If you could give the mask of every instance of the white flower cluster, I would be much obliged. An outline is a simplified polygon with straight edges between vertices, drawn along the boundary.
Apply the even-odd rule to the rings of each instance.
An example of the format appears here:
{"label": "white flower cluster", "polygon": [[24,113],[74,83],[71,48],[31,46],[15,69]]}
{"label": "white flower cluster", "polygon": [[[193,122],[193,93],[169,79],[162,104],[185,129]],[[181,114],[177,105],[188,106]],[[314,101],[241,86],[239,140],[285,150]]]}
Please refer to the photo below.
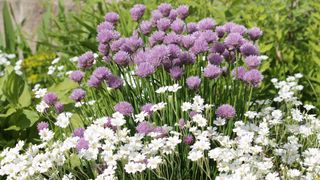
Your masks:
{"label": "white flower cluster", "polygon": [[[174,131],[174,128],[166,125],[159,127],[159,132],[154,131],[154,127],[146,127],[140,127],[147,132],[149,128],[153,128],[151,133],[134,133],[127,128],[128,123],[127,117],[118,112],[113,113],[111,117],[104,117],[97,119],[84,130],[82,137],[69,137],[62,142],[53,140],[54,134],[50,129],[41,129],[39,134],[43,143],[39,145],[31,145],[26,152],[22,154],[23,142],[19,142],[15,148],[7,149],[0,154],[0,175],[6,175],[10,179],[17,179],[27,177],[40,177],[42,173],[62,179],[73,179],[73,174],[63,174],[55,170],[64,165],[68,157],[75,156],[82,161],[94,162],[101,166],[97,179],[116,179],[116,171],[120,168],[128,174],[142,173],[146,170],[157,170],[170,164],[170,158],[184,156],[190,161],[202,167],[207,175],[211,175],[207,171],[214,160],[218,173],[215,179],[222,180],[231,180],[235,179],[244,180],[264,179],[268,180],[295,179],[311,180],[319,177],[320,171],[320,121],[315,114],[310,114],[315,107],[311,105],[302,105],[296,95],[297,91],[300,90],[297,80],[299,76],[275,83],[279,89],[278,97],[289,97],[280,101],[276,99],[272,102],[260,101],[253,104],[259,106],[259,111],[249,111],[244,114],[249,121],[235,121],[231,136],[223,131],[227,120],[220,118],[211,120],[205,110],[210,110],[212,105],[205,104],[204,99],[197,95],[189,102],[182,103],[181,110],[185,112],[194,112],[189,121],[180,126],[181,132]],[[71,113],[65,112],[58,115],[56,125],[64,128],[68,126]],[[143,123],[148,115],[145,111],[131,117],[137,123]],[[166,107],[166,102],[160,102],[150,107],[153,112],[161,110]],[[178,145],[187,149],[187,156],[178,152]],[[275,107],[270,106],[272,103]]]}
{"label": "white flower cluster", "polygon": [[174,92],[174,93],[178,91],[178,90],[182,88],[179,84],[175,84],[171,86],[163,86],[157,89],[156,92],[156,93],[160,94],[168,92]]}
{"label": "white flower cluster", "polygon": [[[16,56],[15,54],[9,54],[5,53],[0,50],[0,77],[4,75],[6,66],[10,65],[14,65],[9,61],[11,60],[17,57]],[[13,68],[13,69],[17,75],[22,75],[21,67],[23,60],[20,60],[16,61],[16,62]]]}

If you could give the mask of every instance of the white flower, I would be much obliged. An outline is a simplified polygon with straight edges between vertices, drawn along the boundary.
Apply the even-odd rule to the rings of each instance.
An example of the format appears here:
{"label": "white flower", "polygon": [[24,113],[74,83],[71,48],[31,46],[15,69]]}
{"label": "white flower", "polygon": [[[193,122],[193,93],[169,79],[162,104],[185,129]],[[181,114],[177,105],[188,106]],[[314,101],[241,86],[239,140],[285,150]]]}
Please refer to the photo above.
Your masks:
{"label": "white flower", "polygon": [[55,66],[49,66],[48,69],[48,73],[46,74],[51,75],[55,72],[56,68]]}
{"label": "white flower", "polygon": [[161,103],[156,104],[151,107],[151,111],[156,111],[161,110],[165,107],[167,103],[159,102]]}
{"label": "white flower", "polygon": [[70,174],[65,174],[62,179],[63,180],[70,180],[75,179],[75,178],[72,173],[68,173]]}
{"label": "white flower", "polygon": [[56,125],[62,128],[66,128],[69,124],[70,121],[69,121],[72,115],[72,113],[68,112],[62,112],[64,113],[60,113],[56,119],[58,120],[55,122],[55,126]]}
{"label": "white flower", "polygon": [[162,87],[161,87],[156,90],[156,93],[161,94],[161,93],[165,93],[168,89],[168,87],[166,86]]}
{"label": "white flower", "polygon": [[218,126],[222,126],[226,124],[226,120],[224,118],[218,117],[213,123]]}
{"label": "white flower", "polygon": [[35,98],[39,98],[37,99],[44,97],[47,92],[47,89],[45,88],[41,88],[35,91]]}
{"label": "white flower", "polygon": [[303,120],[303,116],[300,111],[301,110],[296,109],[291,109],[292,119],[296,121],[300,122]]}
{"label": "white flower", "polygon": [[75,105],[75,107],[80,107],[86,103],[82,102],[76,102]]}
{"label": "white flower", "polygon": [[117,112],[113,113],[111,120],[111,124],[114,126],[119,126],[119,127],[125,124],[126,122],[126,120],[125,120],[123,115],[121,113]]}
{"label": "white flower", "polygon": [[56,58],[51,62],[51,64],[55,64],[59,62],[60,61],[60,57]]}
{"label": "white flower", "polygon": [[294,75],[296,79],[297,78],[300,79],[301,77],[302,79],[303,75],[304,74],[298,73]]}
{"label": "white flower", "polygon": [[289,169],[287,173],[289,177],[293,178],[298,177],[302,174],[301,173],[299,170],[295,169]]}
{"label": "white flower", "polygon": [[54,133],[47,128],[43,129],[39,132],[40,138],[44,141],[49,141],[53,138],[54,134]]}
{"label": "white flower", "polygon": [[184,102],[181,107],[182,111],[187,111],[191,109],[192,105],[192,104],[188,102]]}
{"label": "white flower", "polygon": [[251,111],[247,111],[244,115],[250,119],[254,119],[258,114],[257,112]]}
{"label": "white flower", "polygon": [[315,109],[315,106],[307,104],[303,106],[307,111],[312,110],[310,109]]}
{"label": "white flower", "polygon": [[36,105],[36,110],[41,113],[43,113],[48,107],[49,109],[49,105],[47,105],[44,101],[41,101],[40,104]]}
{"label": "white flower", "polygon": [[140,114],[135,115],[135,117],[134,121],[138,123],[139,122],[140,122],[144,121],[146,116],[148,116],[148,113],[143,111],[139,113]]}
{"label": "white flower", "polygon": [[78,57],[76,56],[77,57],[73,57],[69,59],[71,62],[78,62]]}
{"label": "white flower", "polygon": [[192,161],[196,161],[203,157],[203,152],[199,151],[190,151],[188,155],[188,159],[190,159]]}
{"label": "white flower", "polygon": [[156,156],[154,157],[150,157],[147,162],[148,162],[147,164],[147,168],[152,169],[156,169],[158,166],[162,161],[161,157],[160,156]]}
{"label": "white flower", "polygon": [[193,116],[192,119],[193,121],[197,123],[199,127],[205,127],[207,124],[207,119],[203,118],[204,117],[200,114],[197,114]]}
{"label": "white flower", "polygon": [[173,86],[169,86],[168,89],[169,92],[176,92],[183,87],[179,86],[179,84],[174,84]]}
{"label": "white flower", "polygon": [[265,176],[265,180],[280,180],[279,175],[277,172],[272,172],[274,173],[268,173],[266,177]]}

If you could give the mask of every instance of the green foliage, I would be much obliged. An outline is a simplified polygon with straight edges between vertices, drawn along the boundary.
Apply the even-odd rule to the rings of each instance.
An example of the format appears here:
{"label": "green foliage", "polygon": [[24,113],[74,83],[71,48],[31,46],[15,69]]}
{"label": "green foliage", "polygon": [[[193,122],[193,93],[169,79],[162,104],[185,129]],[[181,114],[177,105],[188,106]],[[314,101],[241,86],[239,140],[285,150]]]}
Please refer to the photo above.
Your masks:
{"label": "green foliage", "polygon": [[0,95],[0,130],[0,149],[15,144],[17,140],[24,139],[31,141],[35,135],[36,131],[34,125],[39,119],[37,112],[32,109],[31,104],[32,101],[31,96],[31,91],[28,85],[23,77],[16,75],[14,71],[12,71],[12,67],[10,68],[8,67],[6,72],[4,76],[0,78],[0,88],[1,86]]}
{"label": "green foliage", "polygon": [[2,14],[3,18],[4,36],[4,42],[0,33],[0,49],[4,49],[7,53],[13,53],[17,54],[19,49],[20,50],[22,51],[23,56],[26,56],[31,54],[31,50],[21,30],[21,25],[22,27],[23,22],[20,24],[15,23],[13,19],[14,15],[11,9],[10,2],[8,4],[8,0],[3,2]]}

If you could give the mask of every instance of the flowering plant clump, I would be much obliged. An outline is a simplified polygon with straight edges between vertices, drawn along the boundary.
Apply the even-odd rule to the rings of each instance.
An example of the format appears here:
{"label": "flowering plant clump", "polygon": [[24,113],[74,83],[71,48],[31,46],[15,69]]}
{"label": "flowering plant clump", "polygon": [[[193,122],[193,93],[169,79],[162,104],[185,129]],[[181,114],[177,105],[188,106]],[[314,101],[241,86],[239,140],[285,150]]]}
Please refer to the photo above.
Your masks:
{"label": "flowering plant clump", "polygon": [[[34,88],[36,98],[41,99],[36,108],[44,120],[36,124],[41,144],[25,144],[22,140],[13,148],[7,148],[0,155],[0,175],[11,179],[40,178],[63,179],[149,179],[313,179],[318,176],[320,168],[319,148],[318,144],[320,127],[312,105],[303,105],[297,95],[303,87],[297,83],[302,74],[288,77],[286,81],[272,80],[278,92],[275,98],[270,100],[255,100],[255,90],[262,82],[263,76],[258,68],[266,56],[260,55],[256,42],[263,33],[258,27],[249,28],[230,22],[218,26],[212,18],[206,18],[196,22],[188,22],[189,9],[185,4],[174,9],[170,4],[164,3],[151,12],[151,18],[147,20],[142,19],[147,7],[139,3],[129,11],[138,28],[128,37],[123,36],[116,30],[122,16],[114,12],[107,13],[102,23],[97,26],[99,47],[99,55],[89,51],[78,57],[73,58],[68,77],[77,86],[70,91],[63,89],[59,94],[38,86]],[[64,94],[68,94],[66,101]]]}

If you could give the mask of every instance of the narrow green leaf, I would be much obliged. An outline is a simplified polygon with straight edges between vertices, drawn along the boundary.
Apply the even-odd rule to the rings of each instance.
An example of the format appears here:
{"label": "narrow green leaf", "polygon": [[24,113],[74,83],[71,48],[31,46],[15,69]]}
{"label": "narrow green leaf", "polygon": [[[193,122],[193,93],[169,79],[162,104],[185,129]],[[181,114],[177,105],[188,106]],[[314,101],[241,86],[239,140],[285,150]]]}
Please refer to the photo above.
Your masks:
{"label": "narrow green leaf", "polygon": [[15,32],[11,15],[11,13],[8,2],[6,0],[3,5],[2,13],[3,19],[3,24],[5,37],[6,51],[10,53],[14,53],[15,52],[16,38]]}

